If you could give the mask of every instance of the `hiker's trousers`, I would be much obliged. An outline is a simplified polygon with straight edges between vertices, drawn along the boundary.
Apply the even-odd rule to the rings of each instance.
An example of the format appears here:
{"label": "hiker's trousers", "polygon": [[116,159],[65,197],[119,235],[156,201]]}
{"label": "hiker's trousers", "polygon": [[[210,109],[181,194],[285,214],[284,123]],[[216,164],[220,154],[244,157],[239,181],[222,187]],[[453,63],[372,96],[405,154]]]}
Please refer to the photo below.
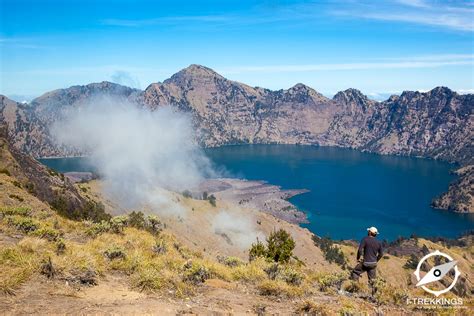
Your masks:
{"label": "hiker's trousers", "polygon": [[376,277],[376,264],[374,265],[368,265],[361,262],[359,262],[353,270],[351,274],[351,279],[356,280],[358,280],[363,273],[367,272],[369,283],[372,284]]}

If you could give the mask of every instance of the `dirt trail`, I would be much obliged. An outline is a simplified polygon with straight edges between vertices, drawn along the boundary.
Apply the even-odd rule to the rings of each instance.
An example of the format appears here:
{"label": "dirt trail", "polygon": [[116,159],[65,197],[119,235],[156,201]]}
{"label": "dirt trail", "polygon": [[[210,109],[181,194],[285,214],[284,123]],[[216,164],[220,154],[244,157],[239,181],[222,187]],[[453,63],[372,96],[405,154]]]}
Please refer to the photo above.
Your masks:
{"label": "dirt trail", "polygon": [[[231,284],[224,281],[211,279],[199,288],[199,292],[189,298],[179,299],[153,294],[148,295],[130,289],[126,282],[124,277],[117,275],[108,275],[99,281],[97,286],[76,289],[62,281],[56,280],[51,281],[41,276],[36,277],[25,284],[17,291],[15,296],[0,296],[0,310],[7,315],[32,314],[104,314],[108,315],[125,314],[154,314],[165,315],[188,314],[211,314],[215,315],[242,314],[256,314],[260,311],[271,314],[293,314],[299,302],[298,300],[287,300],[255,295],[255,291],[242,285]],[[317,301],[336,303],[336,298],[327,296],[320,296]]]}

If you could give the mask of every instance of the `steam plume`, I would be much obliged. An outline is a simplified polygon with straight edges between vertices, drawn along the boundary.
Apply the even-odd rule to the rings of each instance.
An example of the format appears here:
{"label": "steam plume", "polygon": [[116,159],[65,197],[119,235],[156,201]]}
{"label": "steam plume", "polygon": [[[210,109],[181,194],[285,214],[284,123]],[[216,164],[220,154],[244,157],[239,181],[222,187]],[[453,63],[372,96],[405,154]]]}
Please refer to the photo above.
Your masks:
{"label": "steam plume", "polygon": [[257,238],[264,239],[264,235],[256,229],[254,225],[255,221],[252,216],[247,217],[243,217],[242,214],[236,211],[228,210],[222,210],[213,218],[213,229],[215,234],[225,234],[238,246],[242,249],[248,249]]}
{"label": "steam plume", "polygon": [[182,113],[175,112],[169,107],[160,108],[153,112],[126,101],[104,97],[100,97],[86,105],[69,112],[64,119],[54,125],[51,132],[60,144],[73,147],[90,156],[90,162],[104,178],[106,193],[126,207],[134,207],[146,204],[150,205],[159,212],[164,212],[172,207],[171,197],[158,188],[181,192],[185,189],[194,187],[205,177],[214,175],[210,162],[195,142],[190,117]]}

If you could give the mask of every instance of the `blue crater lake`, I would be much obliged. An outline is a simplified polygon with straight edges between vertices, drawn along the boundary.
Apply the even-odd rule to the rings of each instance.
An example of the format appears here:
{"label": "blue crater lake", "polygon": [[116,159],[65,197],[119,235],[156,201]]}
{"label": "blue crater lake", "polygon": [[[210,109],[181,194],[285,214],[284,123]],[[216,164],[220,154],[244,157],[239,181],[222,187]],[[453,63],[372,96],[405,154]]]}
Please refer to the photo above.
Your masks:
{"label": "blue crater lake", "polygon": [[[449,183],[456,178],[450,172],[455,166],[443,162],[425,159],[394,156],[385,156],[332,147],[301,146],[293,145],[242,145],[208,149],[204,151],[218,168],[223,168],[230,176],[254,180],[264,180],[280,186],[285,189],[309,189],[311,192],[293,197],[290,201],[307,213],[310,223],[302,225],[316,234],[337,239],[358,239],[365,235],[367,226],[376,226],[379,230],[381,239],[393,240],[399,236],[409,236],[413,234],[420,236],[433,236],[456,237],[466,231],[474,229],[474,214],[456,214],[451,212],[432,209],[429,204],[433,198],[447,190]],[[57,159],[42,159],[41,162],[60,172],[75,171],[90,171],[91,167],[87,163],[85,158],[59,158]]]}

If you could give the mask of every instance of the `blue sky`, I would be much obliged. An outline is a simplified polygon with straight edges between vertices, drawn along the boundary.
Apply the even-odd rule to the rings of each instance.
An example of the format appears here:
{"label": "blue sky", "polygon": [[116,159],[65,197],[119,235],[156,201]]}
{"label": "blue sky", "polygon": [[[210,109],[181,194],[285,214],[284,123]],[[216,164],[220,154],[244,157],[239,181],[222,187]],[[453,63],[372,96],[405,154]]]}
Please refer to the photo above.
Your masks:
{"label": "blue sky", "polygon": [[36,96],[53,89],[106,80],[133,86],[144,89],[151,83],[161,81],[190,64],[201,64],[212,68],[228,78],[252,85],[275,89],[287,88],[299,82],[304,83],[329,96],[349,87],[357,88],[374,98],[383,98],[387,95],[405,90],[427,90],[442,84],[463,93],[474,91],[474,1],[391,0],[387,1],[194,1],[98,1],[52,0],[46,1],[0,0],[0,93],[19,99]]}

